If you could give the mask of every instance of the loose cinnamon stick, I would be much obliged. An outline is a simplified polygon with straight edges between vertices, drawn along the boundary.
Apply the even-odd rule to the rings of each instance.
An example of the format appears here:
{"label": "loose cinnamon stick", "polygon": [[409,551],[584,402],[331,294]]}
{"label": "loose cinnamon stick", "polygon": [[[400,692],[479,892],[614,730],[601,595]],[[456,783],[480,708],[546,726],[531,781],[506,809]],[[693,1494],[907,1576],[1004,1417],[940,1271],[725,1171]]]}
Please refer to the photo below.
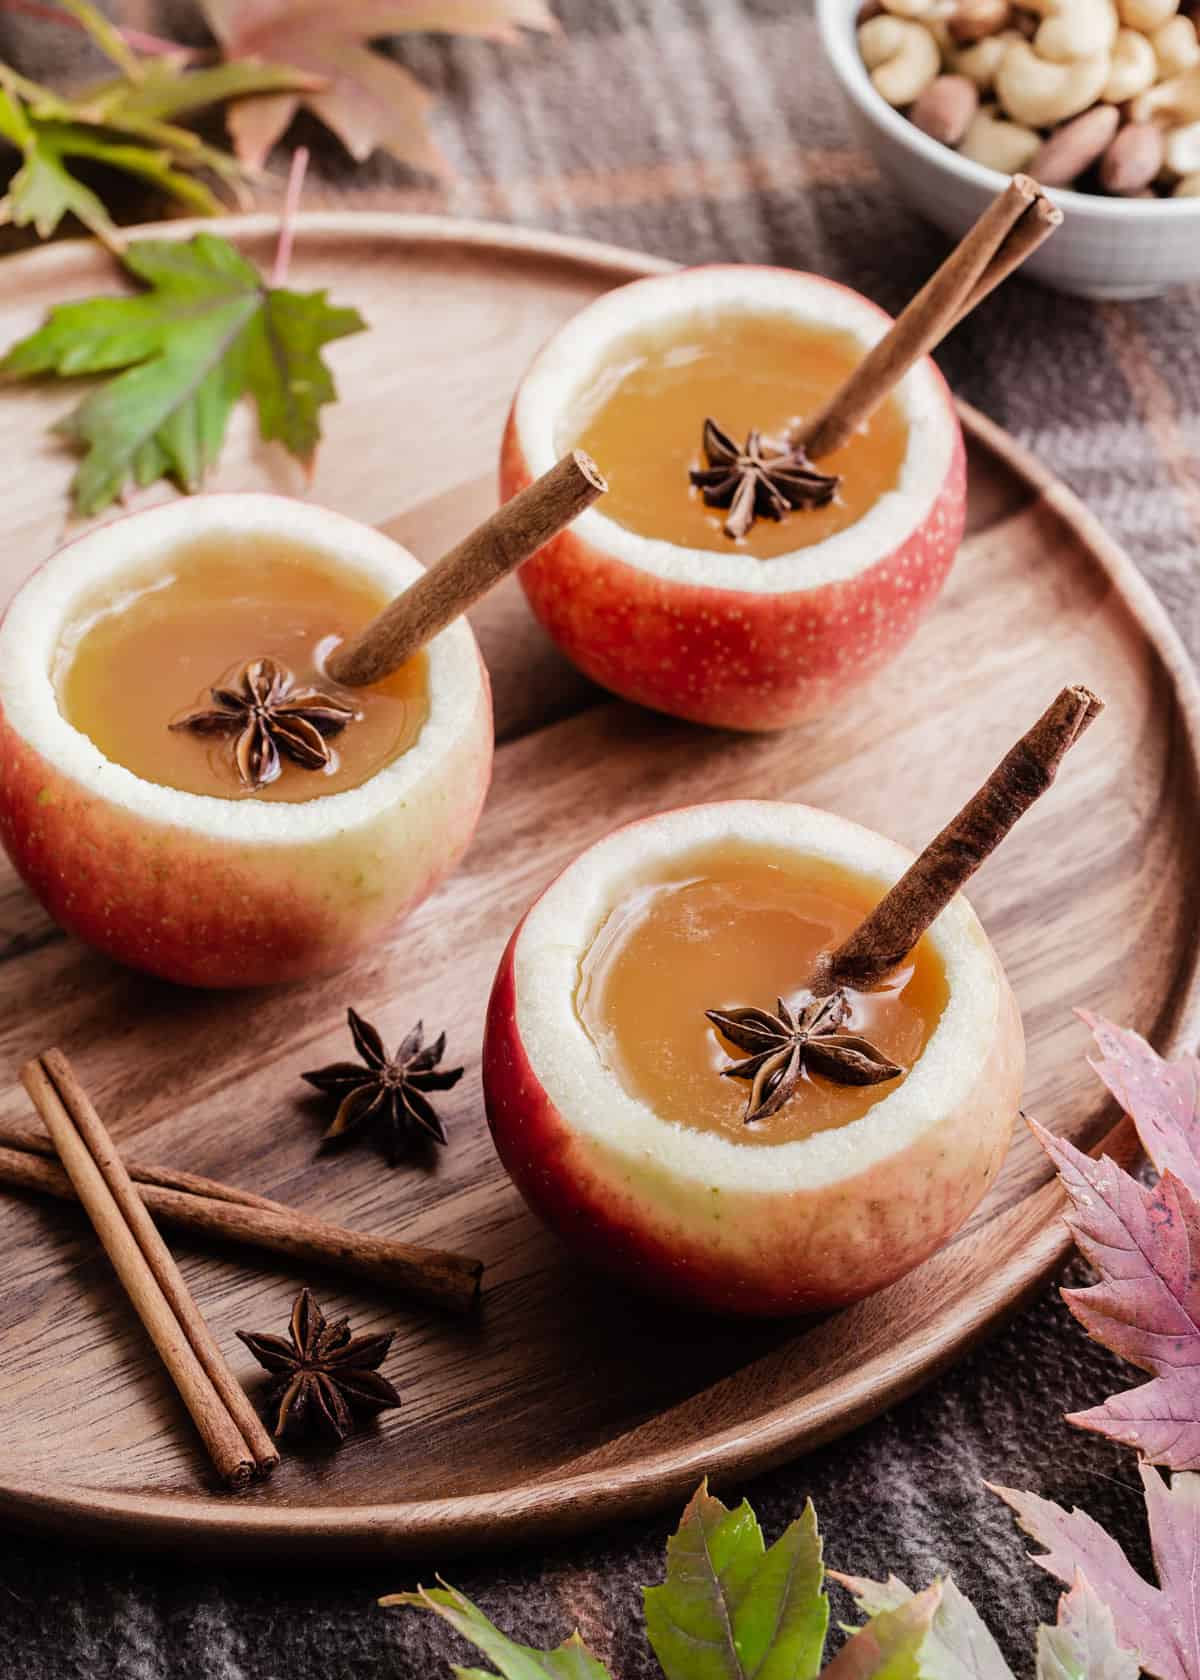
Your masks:
{"label": "loose cinnamon stick", "polygon": [[[45,1059],[39,1057],[22,1068],[20,1077],[47,1126],[64,1165],[119,1278],[194,1421],[219,1476],[232,1487],[244,1486],[255,1473],[258,1459],[166,1295],[108,1180],[76,1123],[76,1118]],[[267,1453],[277,1456],[267,1437]],[[262,1423],[255,1417],[258,1432]]]}
{"label": "loose cinnamon stick", "polygon": [[[794,429],[789,440],[793,447],[803,446],[814,461],[827,456],[846,443],[917,361],[930,352],[953,326],[991,287],[981,290],[991,265],[1000,260],[1010,236],[1042,196],[1041,189],[1027,176],[1017,175],[987,208],[952,253],[896,319],[884,337],[870,349],[845,382],[817,412]],[[1008,252],[996,271],[996,285],[1015,265]],[[1018,248],[1029,254],[1031,229],[1018,237]]]}
{"label": "loose cinnamon stick", "polygon": [[[292,1211],[284,1204],[204,1176],[180,1170],[151,1165],[125,1157],[125,1166],[131,1178],[141,1186],[155,1186],[261,1209],[286,1216]],[[11,1157],[14,1152],[56,1159],[56,1152],[49,1140],[23,1128],[0,1120],[0,1183],[13,1182],[5,1173],[22,1169],[12,1167]],[[59,1194],[58,1190],[50,1188],[51,1182],[63,1186],[66,1199],[73,1197],[69,1181],[61,1171],[51,1168],[44,1183],[31,1182],[16,1187],[45,1188],[49,1194]]]}
{"label": "loose cinnamon stick", "polygon": [[408,588],[357,636],[335,650],[326,664],[328,675],[338,684],[354,687],[375,683],[395,669],[511,571],[525,561],[605,492],[608,485],[586,453],[574,449],[539,479],[516,495]]}
{"label": "loose cinnamon stick", "polygon": [[[141,1199],[152,1216],[175,1229],[203,1238],[244,1245],[300,1262],[304,1267],[325,1267],[364,1278],[386,1289],[462,1314],[477,1306],[483,1262],[458,1253],[419,1246],[346,1229],[261,1198],[245,1202],[246,1194],[212,1180],[194,1179],[196,1186],[210,1185],[220,1194],[162,1182],[168,1177],[193,1178],[154,1167],[137,1169],[130,1165]],[[21,1145],[11,1147],[12,1132],[6,1128],[0,1150],[0,1185],[66,1200],[76,1199],[71,1180],[59,1167]]]}
{"label": "loose cinnamon stick", "polygon": [[901,964],[930,925],[1030,807],[1051,785],[1062,758],[1103,709],[1103,703],[1085,686],[1064,688],[1043,715],[1006,755],[981,788],[919,856],[850,937],[830,955],[810,985],[816,995],[827,995],[843,985],[864,989],[876,985]]}

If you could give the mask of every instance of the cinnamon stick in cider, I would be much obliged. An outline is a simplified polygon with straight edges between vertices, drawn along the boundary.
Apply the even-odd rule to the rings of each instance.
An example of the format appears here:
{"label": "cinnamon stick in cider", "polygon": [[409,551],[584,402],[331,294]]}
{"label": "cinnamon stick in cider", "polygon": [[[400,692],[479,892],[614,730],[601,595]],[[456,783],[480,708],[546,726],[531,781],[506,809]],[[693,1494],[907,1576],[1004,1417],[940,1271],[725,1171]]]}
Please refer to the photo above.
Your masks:
{"label": "cinnamon stick in cider", "polygon": [[605,492],[608,486],[592,460],[582,450],[572,450],[544,475],[516,495],[409,587],[358,635],[336,649],[325,665],[329,676],[339,684],[353,688],[377,682],[400,665],[504,577],[532,555]]}
{"label": "cinnamon stick in cider", "polygon": [[882,402],[915,363],[935,348],[948,331],[1041,243],[1063,219],[1061,213],[1049,206],[1049,213],[1036,209],[1045,200],[1041,188],[1027,176],[1017,174],[973,225],[955,249],[826,403],[791,432],[789,445],[804,448],[812,460],[819,460],[841,448]]}
{"label": "cinnamon stick in cider", "polygon": [[1050,788],[1062,759],[1102,710],[1104,705],[1086,686],[1065,687],[1031,729],[1011,748],[981,788],[915,860],[859,927],[825,961],[809,986],[817,996],[828,995],[843,985],[864,990],[881,982],[904,961],[927,929],[1035,801]]}

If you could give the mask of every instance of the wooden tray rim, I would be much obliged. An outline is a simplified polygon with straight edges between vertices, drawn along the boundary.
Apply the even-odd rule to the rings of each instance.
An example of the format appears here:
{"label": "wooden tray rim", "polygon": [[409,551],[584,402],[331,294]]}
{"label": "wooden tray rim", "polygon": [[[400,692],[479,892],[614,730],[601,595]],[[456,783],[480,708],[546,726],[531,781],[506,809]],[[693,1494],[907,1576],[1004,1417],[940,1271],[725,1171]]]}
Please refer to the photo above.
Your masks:
{"label": "wooden tray rim", "polygon": [[[305,1505],[265,1509],[213,1494],[128,1492],[79,1484],[65,1493],[34,1482],[0,1482],[0,1510],[34,1528],[62,1532],[84,1518],[90,1538],[238,1553],[274,1543],[273,1555],[318,1561],[336,1541],[348,1560],[364,1547],[386,1546],[395,1557],[436,1545],[440,1556],[506,1541],[523,1542],[647,1513],[706,1474],[725,1478],[758,1474],[865,1421],[911,1393],[1013,1315],[1049,1281],[1073,1245],[1060,1213],[1065,1199],[1051,1180],[1000,1217],[1037,1217],[1029,1246],[998,1270],[988,1291],[975,1291],[969,1310],[960,1311],[953,1296],[935,1320],[826,1388],[819,1408],[805,1400],[804,1448],[797,1448],[793,1403],[679,1448],[651,1451],[617,1468],[544,1476],[521,1485],[443,1499],[337,1507]],[[965,434],[998,458],[1076,533],[1163,664],[1185,732],[1193,768],[1200,776],[1200,678],[1164,607],[1133,563],[1081,500],[1008,433],[969,404],[955,400]],[[628,279],[671,272],[681,266],[670,259],[591,239],[491,222],[403,212],[319,210],[300,213],[297,236],[470,247],[582,265]],[[248,240],[277,230],[278,216],[259,212],[218,218],[196,218],[127,229],[131,237],[185,238],[202,231]],[[1200,947],[1197,943],[1177,995],[1176,1012],[1158,1047],[1165,1056],[1179,1055],[1200,1037]],[[75,239],[7,258],[6,269],[68,270],[95,246]],[[1120,1120],[1098,1146],[1127,1157],[1131,1128]]]}

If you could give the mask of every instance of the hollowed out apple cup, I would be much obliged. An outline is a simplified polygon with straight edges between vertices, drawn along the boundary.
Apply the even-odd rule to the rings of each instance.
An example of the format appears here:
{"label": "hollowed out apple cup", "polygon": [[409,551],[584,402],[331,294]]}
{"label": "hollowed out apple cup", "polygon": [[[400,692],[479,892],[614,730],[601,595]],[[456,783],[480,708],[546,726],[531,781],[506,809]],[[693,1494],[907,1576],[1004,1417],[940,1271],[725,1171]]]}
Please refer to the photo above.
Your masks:
{"label": "hollowed out apple cup", "polygon": [[[618,467],[586,433],[598,392],[611,388],[648,345],[718,334],[734,314],[830,332],[864,351],[884,335],[891,318],[863,297],[823,277],[783,269],[728,265],[693,269],[631,283],[601,296],[561,327],[534,360],[517,391],[504,437],[500,469],[501,496],[509,497],[547,469],[564,448],[582,440],[613,485],[609,500],[589,510],[520,569],[530,606],[551,637],[584,673],[620,696],[696,722],[745,730],[773,730],[827,710],[902,650],[943,584],[962,536],[965,511],[965,453],[951,394],[932,360],[918,362],[893,393],[908,434],[895,482],[858,517],[823,540],[759,559],[735,540],[707,549],[648,536],[610,514],[622,482]],[[687,462],[671,456],[661,469],[687,498]],[[808,512],[789,513],[784,529],[802,533]],[[694,417],[694,462],[698,462],[702,413]]]}
{"label": "hollowed out apple cup", "polygon": [[492,755],[490,690],[476,643],[464,619],[453,623],[427,647],[427,712],[413,745],[355,787],[294,802],[217,797],[157,784],[112,760],[64,716],[56,679],[64,632],[92,602],[140,585],[188,542],[291,543],[384,603],[415,580],[422,568],[411,554],[377,531],[305,502],[264,494],[210,494],[159,506],[97,528],[60,550],[35,573],[13,600],[0,627],[0,838],[22,878],[61,926],[119,961],[176,982],[221,988],[293,980],[339,968],[432,890],[456,863],[471,837],[489,783]]}
{"label": "hollowed out apple cup", "polygon": [[[1019,1012],[998,957],[965,898],[956,897],[925,934],[926,956],[945,981],[924,1047],[907,1072],[858,1119],[775,1144],[667,1120],[629,1087],[582,1018],[578,999],[592,944],[617,908],[655,884],[703,875],[708,860],[732,843],[749,857],[760,847],[785,868],[834,870],[878,898],[912,861],[905,849],[867,828],[804,805],[740,800],[669,811],[619,829],[584,852],[544,891],[517,928],[502,959],[489,1003],[482,1063],[487,1113],[499,1157],[530,1208],[583,1260],[635,1287],[689,1308],[758,1316],[788,1315],[844,1305],[888,1285],[931,1255],[964,1223],[1000,1170],[1021,1096],[1025,1047]],[[773,997],[741,999],[774,1008]]]}

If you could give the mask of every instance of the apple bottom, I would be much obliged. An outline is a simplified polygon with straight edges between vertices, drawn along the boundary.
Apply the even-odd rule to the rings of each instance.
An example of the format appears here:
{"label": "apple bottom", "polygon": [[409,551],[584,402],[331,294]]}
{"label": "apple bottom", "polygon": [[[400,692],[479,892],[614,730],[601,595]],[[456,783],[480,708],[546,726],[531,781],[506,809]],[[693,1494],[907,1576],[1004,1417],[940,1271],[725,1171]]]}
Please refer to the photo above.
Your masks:
{"label": "apple bottom", "polygon": [[56,921],[88,944],[127,965],[178,983],[206,987],[245,987],[300,979],[339,968],[432,890],[457,863],[472,835],[491,775],[491,720],[486,688],[476,716],[430,778],[364,825],[285,846],[207,835],[143,815],[87,791],[52,766],[0,717],[0,839],[19,874]]}
{"label": "apple bottom", "polygon": [[786,1316],[847,1305],[890,1284],[929,1257],[965,1222],[1000,1170],[1019,1103],[1024,1069],[1023,1038],[1015,1000],[1001,975],[1001,1011],[992,1042],[967,1098],[906,1147],[851,1176],[823,1188],[727,1189],[669,1174],[647,1157],[638,1161],[572,1131],[548,1097],[527,1057],[517,1030],[513,951],[519,929],[501,964],[489,1006],[482,1067],[488,1120],[499,1156],[525,1201],[578,1256],[628,1284],[680,1306],[748,1316]]}
{"label": "apple bottom", "polygon": [[[961,540],[965,521],[966,475],[963,440],[958,430],[946,479],[922,523],[898,546],[844,581],[786,593],[738,591],[659,576],[626,563],[567,529],[520,568],[519,577],[534,614],[564,653],[590,678],[629,700],[696,722],[748,731],[777,730],[826,711],[901,652],[941,590]],[[511,419],[502,454],[500,489],[505,500],[531,481]]]}

